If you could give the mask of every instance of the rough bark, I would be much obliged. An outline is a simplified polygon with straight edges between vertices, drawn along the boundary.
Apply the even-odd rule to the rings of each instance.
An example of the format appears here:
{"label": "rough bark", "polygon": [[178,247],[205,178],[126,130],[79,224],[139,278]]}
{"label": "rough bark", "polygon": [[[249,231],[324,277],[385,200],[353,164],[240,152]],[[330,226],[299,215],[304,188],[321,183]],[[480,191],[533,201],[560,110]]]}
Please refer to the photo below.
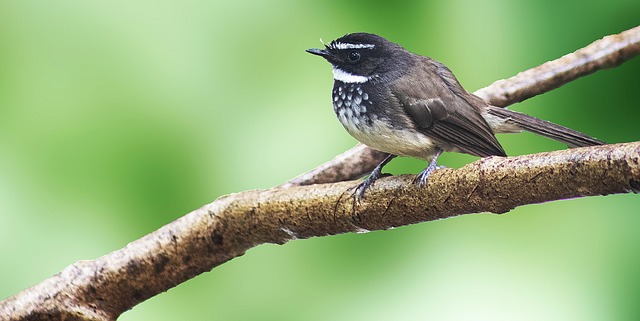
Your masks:
{"label": "rough bark", "polygon": [[[247,249],[263,243],[283,244],[289,240],[351,232],[385,229],[469,213],[488,212],[503,213],[517,206],[569,198],[636,191],[640,190],[640,142],[581,148],[508,158],[496,157],[482,159],[457,170],[449,169],[438,170],[432,174],[426,187],[421,189],[412,183],[413,177],[408,175],[384,178],[368,191],[363,201],[356,203],[347,191],[355,182],[309,185],[315,182],[334,182],[360,176],[369,170],[359,161],[374,166],[380,156],[361,145],[315,170],[299,177],[282,186],[266,190],[256,190],[224,196],[129,244],[125,247],[95,260],[77,262],[45,281],[0,302],[0,320],[114,320],[123,312],[157,294],[244,253]],[[556,87],[588,73],[622,63],[640,53],[640,28],[635,28],[615,36],[598,41],[582,50],[595,46],[595,52],[587,50],[579,54],[581,63],[571,65],[571,55],[563,57],[564,61],[539,72],[534,68],[528,76],[517,76],[481,91],[483,97],[492,101],[515,102]],[[603,41],[614,41],[603,46]],[[563,69],[563,63],[572,66]]]}
{"label": "rough bark", "polygon": [[283,244],[290,240],[352,232],[379,230],[470,213],[486,212],[503,213],[517,206],[569,198],[636,191],[640,188],[640,142],[581,148],[508,158],[498,157],[485,158],[458,169],[443,169],[435,171],[424,189],[412,183],[413,175],[383,178],[369,191],[361,202],[355,203],[348,190],[356,182],[348,182],[250,191],[224,196],[209,204],[192,212],[119,250],[94,260],[77,262],[51,278],[0,303],[0,315],[9,316],[6,320],[112,320],[135,305],[178,284],[244,253],[254,246],[265,243]]}

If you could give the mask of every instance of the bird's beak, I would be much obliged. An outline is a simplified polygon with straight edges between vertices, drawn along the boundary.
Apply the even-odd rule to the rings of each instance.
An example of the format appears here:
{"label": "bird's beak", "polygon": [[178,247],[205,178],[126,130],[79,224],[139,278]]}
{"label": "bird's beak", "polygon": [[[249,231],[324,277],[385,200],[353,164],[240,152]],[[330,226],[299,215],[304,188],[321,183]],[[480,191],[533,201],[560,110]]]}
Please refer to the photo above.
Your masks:
{"label": "bird's beak", "polygon": [[322,58],[328,59],[331,55],[331,54],[328,50],[324,49],[310,48],[312,49],[307,49],[306,52],[319,56],[324,57]]}

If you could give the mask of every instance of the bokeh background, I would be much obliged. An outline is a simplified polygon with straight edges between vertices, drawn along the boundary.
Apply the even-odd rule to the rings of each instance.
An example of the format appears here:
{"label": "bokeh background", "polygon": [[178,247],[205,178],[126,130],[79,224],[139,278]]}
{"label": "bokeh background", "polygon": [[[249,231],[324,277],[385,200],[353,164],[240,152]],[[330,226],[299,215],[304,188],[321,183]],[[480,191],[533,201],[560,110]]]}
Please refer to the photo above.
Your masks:
{"label": "bokeh background", "polygon": [[[604,36],[636,26],[640,21],[640,3],[636,0],[580,1],[351,1],[133,1],[0,1],[0,300],[41,281],[78,260],[96,258],[117,249],[221,195],[234,192],[277,185],[337,155],[356,144],[336,120],[329,101],[332,79],[329,64],[303,51],[352,31],[374,32],[447,64],[467,89],[474,90],[570,52]],[[119,320],[639,320],[640,287],[640,195],[614,195],[523,206],[503,215],[478,214],[359,235],[353,234],[294,241],[283,246],[264,245],[148,301],[125,313]],[[640,58],[612,70],[603,71],[511,107],[585,132],[609,142],[640,141]],[[564,148],[560,144],[528,134],[499,136],[510,156]],[[418,173],[426,164],[420,160],[398,159],[388,167],[394,173]],[[457,168],[477,158],[447,153],[439,163]]]}

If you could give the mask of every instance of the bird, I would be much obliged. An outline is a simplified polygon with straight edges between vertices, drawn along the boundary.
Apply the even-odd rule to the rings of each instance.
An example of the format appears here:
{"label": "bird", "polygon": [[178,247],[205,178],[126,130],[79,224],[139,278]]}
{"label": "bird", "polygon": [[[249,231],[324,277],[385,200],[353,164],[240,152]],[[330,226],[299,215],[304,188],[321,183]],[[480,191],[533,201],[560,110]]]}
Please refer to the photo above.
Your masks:
{"label": "bird", "polygon": [[360,142],[387,155],[363,182],[356,186],[354,192],[356,199],[362,199],[366,191],[380,178],[387,175],[382,173],[382,168],[397,156],[411,157],[429,161],[428,166],[416,176],[414,182],[424,187],[431,173],[438,168],[436,159],[444,152],[457,152],[481,157],[496,156],[507,157],[504,150],[494,133],[516,133],[524,130],[565,143],[570,147],[593,146],[606,143],[582,133],[557,124],[504,108],[494,106],[464,89],[450,69],[443,64],[429,57],[410,52],[400,45],[375,34],[360,32],[347,34],[324,45],[324,49],[313,48],[305,51],[323,58],[331,64],[334,81],[332,92],[333,109],[339,121],[350,135]]}

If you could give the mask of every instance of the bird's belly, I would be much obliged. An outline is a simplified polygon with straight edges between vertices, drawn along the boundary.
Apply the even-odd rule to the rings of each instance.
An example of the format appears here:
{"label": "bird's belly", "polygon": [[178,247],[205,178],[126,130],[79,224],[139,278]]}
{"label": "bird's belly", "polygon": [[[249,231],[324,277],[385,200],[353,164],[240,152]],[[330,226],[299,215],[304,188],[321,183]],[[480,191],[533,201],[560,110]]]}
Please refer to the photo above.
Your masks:
{"label": "bird's belly", "polygon": [[348,133],[362,143],[374,149],[396,155],[414,157],[430,161],[435,151],[435,144],[433,140],[423,134],[413,130],[403,130],[394,128],[386,122],[374,117],[367,120],[360,117],[350,117],[338,114],[338,118]]}

